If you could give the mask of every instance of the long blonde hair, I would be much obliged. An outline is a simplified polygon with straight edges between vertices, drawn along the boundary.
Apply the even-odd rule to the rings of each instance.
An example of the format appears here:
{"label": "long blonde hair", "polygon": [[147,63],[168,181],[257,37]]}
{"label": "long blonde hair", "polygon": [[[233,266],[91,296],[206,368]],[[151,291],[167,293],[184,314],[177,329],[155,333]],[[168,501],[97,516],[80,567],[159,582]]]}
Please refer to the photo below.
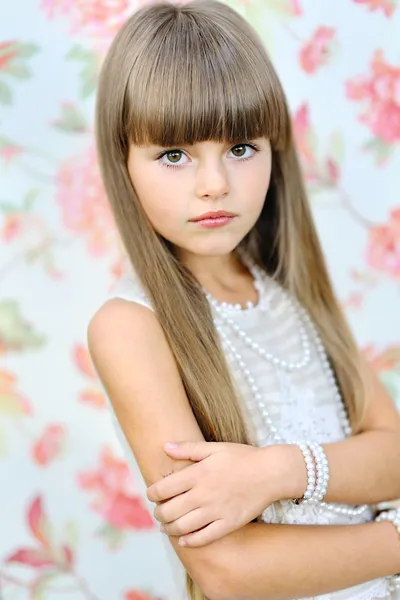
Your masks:
{"label": "long blonde hair", "polygon": [[[170,147],[210,140],[238,143],[264,136],[270,140],[272,151],[272,175],[263,210],[257,223],[239,245],[253,260],[295,296],[311,315],[320,333],[346,404],[353,428],[358,428],[364,404],[364,395],[356,347],[334,294],[309,207],[294,142],[288,106],[280,83],[261,41],[251,27],[231,8],[214,0],[196,0],[185,5],[178,6],[163,2],[146,6],[137,11],[120,30],[112,44],[102,68],[97,98],[96,127],[99,158],[106,190],[122,240],[133,268],[152,304],[173,352],[188,398],[205,440],[250,443],[237,395],[212,320],[209,306],[194,277],[176,257],[172,246],[153,229],[134,191],[127,169],[128,145],[149,143]],[[189,594],[192,600],[204,600],[204,596],[196,584],[187,576]]]}

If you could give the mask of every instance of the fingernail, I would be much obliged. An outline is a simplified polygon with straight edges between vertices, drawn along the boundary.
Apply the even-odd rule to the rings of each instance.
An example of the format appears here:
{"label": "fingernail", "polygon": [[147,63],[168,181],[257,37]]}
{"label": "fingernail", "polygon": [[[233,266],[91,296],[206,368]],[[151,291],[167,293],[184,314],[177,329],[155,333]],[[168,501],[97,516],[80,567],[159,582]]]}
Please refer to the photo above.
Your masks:
{"label": "fingernail", "polygon": [[178,448],[178,444],[174,443],[166,443],[164,447],[166,448],[164,449],[171,450],[169,449],[174,449]]}
{"label": "fingernail", "polygon": [[164,525],[161,525],[160,528],[160,532],[165,533],[165,529]]}
{"label": "fingernail", "polygon": [[187,546],[187,542],[183,539],[180,539],[179,541],[179,545],[184,547]]}

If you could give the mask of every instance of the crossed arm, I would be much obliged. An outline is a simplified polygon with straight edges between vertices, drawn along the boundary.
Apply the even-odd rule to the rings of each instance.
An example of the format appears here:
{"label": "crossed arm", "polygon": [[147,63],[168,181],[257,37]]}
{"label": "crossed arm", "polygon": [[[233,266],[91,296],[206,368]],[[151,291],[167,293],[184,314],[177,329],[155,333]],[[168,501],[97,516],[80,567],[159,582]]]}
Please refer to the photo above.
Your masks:
{"label": "crossed arm", "polygon": [[[179,546],[177,537],[171,535],[170,540],[183,565],[211,600],[282,600],[328,593],[400,571],[400,545],[396,531],[389,522],[347,526],[278,526],[250,523],[207,545],[195,548]],[[161,328],[153,313],[144,307],[121,300],[112,300],[102,307],[92,320],[88,333],[89,347],[94,364],[112,402],[115,412],[148,486],[152,486],[173,470],[190,473],[192,461],[172,460],[163,450],[164,443],[171,441],[204,441],[189,405],[173,358]],[[380,418],[377,427],[332,448],[330,456],[332,475],[329,501],[362,502],[383,500],[399,495],[399,423],[397,413],[376,381],[381,406],[368,414],[370,419]],[[296,493],[301,485],[301,478],[296,478]],[[376,487],[383,489],[381,499],[375,491]],[[385,470],[385,460],[390,466]],[[376,445],[369,451],[369,444]]]}

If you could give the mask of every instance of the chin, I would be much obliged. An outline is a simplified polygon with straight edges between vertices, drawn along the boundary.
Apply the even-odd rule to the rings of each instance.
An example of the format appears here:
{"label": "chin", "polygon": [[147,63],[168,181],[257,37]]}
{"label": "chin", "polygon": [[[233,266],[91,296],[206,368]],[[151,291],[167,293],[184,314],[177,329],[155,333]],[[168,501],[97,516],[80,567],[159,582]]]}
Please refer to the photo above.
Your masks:
{"label": "chin", "polygon": [[209,240],[201,244],[199,244],[187,249],[190,253],[200,256],[222,256],[227,255],[233,252],[243,238],[240,238],[236,240],[225,240],[213,241]]}

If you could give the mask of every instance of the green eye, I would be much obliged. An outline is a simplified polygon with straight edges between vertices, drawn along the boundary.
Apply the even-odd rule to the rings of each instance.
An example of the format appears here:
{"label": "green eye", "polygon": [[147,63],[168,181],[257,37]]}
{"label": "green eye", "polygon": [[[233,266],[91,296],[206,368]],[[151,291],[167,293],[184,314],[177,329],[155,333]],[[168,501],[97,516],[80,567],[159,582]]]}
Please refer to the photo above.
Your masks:
{"label": "green eye", "polygon": [[174,151],[169,151],[166,155],[168,159],[171,163],[174,163],[179,162],[180,158],[182,157],[182,153],[181,151],[173,150]]}
{"label": "green eye", "polygon": [[232,147],[232,152],[235,156],[240,157],[244,156],[247,146],[245,145],[238,145],[233,148]]}

